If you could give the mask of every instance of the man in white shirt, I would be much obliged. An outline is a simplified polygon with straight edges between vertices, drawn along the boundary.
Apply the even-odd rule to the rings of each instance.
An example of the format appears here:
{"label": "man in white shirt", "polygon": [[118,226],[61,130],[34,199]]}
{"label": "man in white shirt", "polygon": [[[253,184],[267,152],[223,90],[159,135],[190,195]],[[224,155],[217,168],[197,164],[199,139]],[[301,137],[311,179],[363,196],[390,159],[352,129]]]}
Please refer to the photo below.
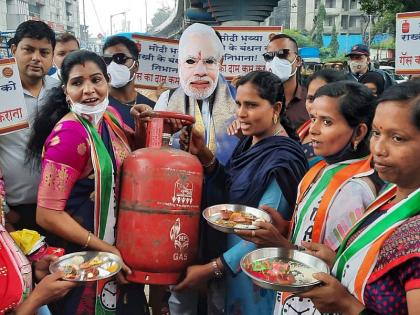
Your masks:
{"label": "man in white shirt", "polygon": [[[37,113],[45,100],[48,90],[59,85],[58,81],[46,75],[52,64],[55,44],[55,33],[45,22],[29,20],[20,24],[16,30],[15,36],[11,41],[11,49],[17,64],[24,93],[24,97],[29,117],[29,125],[31,126]],[[35,221],[35,215],[38,185],[40,178],[39,169],[32,167],[25,162],[25,153],[31,130],[27,128],[10,134],[0,136],[0,167],[4,176],[6,195],[6,217],[16,229],[26,228],[40,230]]]}

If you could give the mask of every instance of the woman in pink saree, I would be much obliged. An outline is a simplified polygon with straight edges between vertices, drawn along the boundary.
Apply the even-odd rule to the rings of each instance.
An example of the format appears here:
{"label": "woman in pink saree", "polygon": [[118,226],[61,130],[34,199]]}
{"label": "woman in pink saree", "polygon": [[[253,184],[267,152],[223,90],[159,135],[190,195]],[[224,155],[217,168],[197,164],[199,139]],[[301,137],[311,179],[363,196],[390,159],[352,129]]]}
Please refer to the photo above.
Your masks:
{"label": "woman in pink saree", "polygon": [[[32,136],[28,147],[30,160],[40,161],[42,168],[38,194],[37,217],[38,224],[48,231],[47,241],[50,245],[64,248],[69,253],[85,250],[103,251],[121,255],[114,245],[119,177],[122,163],[130,152],[129,144],[120,119],[108,106],[108,78],[106,66],[100,56],[88,51],[78,51],[70,54],[65,58],[61,70],[63,86],[55,89],[50,96],[49,101],[39,114],[34,124]],[[72,290],[65,298],[51,306],[53,313],[65,315],[86,314],[116,314],[117,282],[112,278],[107,280],[90,283]],[[124,273],[130,273],[128,267],[124,266]]]}

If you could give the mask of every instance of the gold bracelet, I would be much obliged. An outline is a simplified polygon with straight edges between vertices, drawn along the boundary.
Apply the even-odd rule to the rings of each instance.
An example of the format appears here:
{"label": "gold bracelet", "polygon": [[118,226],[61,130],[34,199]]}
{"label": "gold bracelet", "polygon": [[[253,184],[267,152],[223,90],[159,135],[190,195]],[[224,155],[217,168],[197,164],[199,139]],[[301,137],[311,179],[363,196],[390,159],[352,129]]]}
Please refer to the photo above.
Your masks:
{"label": "gold bracelet", "polygon": [[92,235],[92,234],[89,230],[87,240],[83,248],[87,248],[91,239]]}
{"label": "gold bracelet", "polygon": [[223,277],[223,273],[219,267],[217,263],[217,259],[213,259],[211,262],[212,267],[213,269],[213,273],[216,279],[219,279]]}

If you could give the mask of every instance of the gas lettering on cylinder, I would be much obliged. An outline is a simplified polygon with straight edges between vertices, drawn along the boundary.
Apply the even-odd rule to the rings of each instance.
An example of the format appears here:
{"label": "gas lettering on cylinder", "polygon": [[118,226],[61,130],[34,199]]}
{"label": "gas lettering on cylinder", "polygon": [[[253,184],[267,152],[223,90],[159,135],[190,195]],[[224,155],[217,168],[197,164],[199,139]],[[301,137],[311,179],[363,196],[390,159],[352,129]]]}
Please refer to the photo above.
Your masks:
{"label": "gas lettering on cylinder", "polygon": [[188,255],[184,252],[188,249],[189,245],[189,238],[187,234],[183,233],[181,233],[181,222],[180,218],[177,218],[175,222],[170,231],[170,238],[174,243],[174,248],[178,251],[173,254],[173,260],[177,261],[180,260],[187,260]]}
{"label": "gas lettering on cylinder", "polygon": [[173,256],[173,260],[176,261],[182,260],[183,261],[187,260],[188,256],[187,253],[174,253]]}

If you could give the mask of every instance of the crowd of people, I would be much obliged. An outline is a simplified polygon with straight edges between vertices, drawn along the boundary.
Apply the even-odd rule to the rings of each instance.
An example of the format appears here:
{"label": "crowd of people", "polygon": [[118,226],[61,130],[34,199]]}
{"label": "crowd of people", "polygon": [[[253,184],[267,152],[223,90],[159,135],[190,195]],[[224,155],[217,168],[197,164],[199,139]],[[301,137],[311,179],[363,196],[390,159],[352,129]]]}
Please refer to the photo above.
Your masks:
{"label": "crowd of people", "polygon": [[[78,40],[69,34],[58,36],[42,21],[27,21],[19,25],[10,47],[17,64],[29,117],[29,128],[0,136],[0,314],[31,314],[44,312],[63,315],[106,314],[149,314],[149,304],[154,314],[190,315],[197,314],[347,314],[416,314],[420,303],[420,80],[416,79],[397,85],[386,73],[370,68],[369,49],[363,44],[354,46],[348,54],[350,60],[347,74],[327,68],[314,73],[303,87],[300,82],[301,59],[296,40],[285,34],[272,35],[263,55],[267,71],[252,71],[230,82],[219,72],[223,63],[224,47],[220,37],[211,27],[197,23],[185,29],[179,41],[178,64],[180,87],[162,92],[156,103],[135,90],[134,78],[139,66],[139,50],[133,41],[121,36],[111,36],[105,43],[102,56],[79,48]],[[121,168],[126,157],[144,145],[144,128],[154,109],[193,115],[196,124],[188,133],[176,119],[168,121],[174,131],[172,146],[188,149],[202,164],[205,175],[201,207],[229,203],[262,208],[271,216],[272,222],[256,222],[257,230],[239,230],[227,235],[201,222],[198,260],[185,271],[178,284],[168,287],[150,286],[150,304],[146,299],[143,284],[129,283],[130,267],[124,264],[116,279],[79,285],[63,280],[61,271],[48,275],[48,266],[56,257],[46,256],[30,265],[7,233],[17,229],[33,229],[46,236],[47,243],[71,253],[86,250],[110,252],[121,257],[115,241]],[[304,251],[325,261],[332,273],[313,274],[323,284],[303,293],[278,292],[258,287],[240,269],[240,258],[259,247],[280,247]]]}

